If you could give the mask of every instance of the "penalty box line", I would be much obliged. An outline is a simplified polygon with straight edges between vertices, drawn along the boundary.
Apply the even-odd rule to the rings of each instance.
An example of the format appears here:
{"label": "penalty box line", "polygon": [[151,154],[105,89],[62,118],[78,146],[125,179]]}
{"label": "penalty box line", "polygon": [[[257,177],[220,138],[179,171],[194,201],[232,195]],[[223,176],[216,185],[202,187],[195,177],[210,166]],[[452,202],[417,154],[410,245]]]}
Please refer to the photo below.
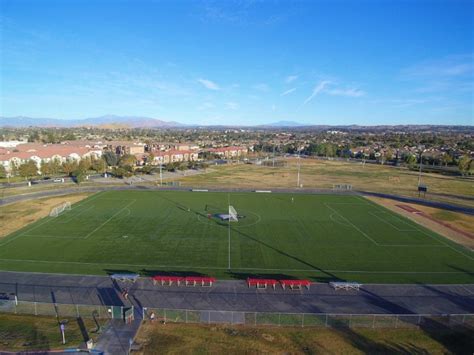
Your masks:
{"label": "penalty box line", "polygon": [[[35,226],[30,226],[32,227],[28,228],[23,232],[14,237],[7,240],[0,244],[1,248],[2,247],[12,242],[20,237],[25,235],[32,231],[49,222],[55,220],[52,218],[47,218],[46,216],[46,220],[39,224]],[[86,199],[85,200],[80,202],[72,207],[71,210],[75,209],[80,206],[93,200],[100,196],[104,192],[98,192],[90,198]]]}
{"label": "penalty box line", "polygon": [[137,201],[135,199],[133,200],[118,211],[108,219],[89,233],[84,237],[81,239],[87,239],[94,233],[101,228],[106,224],[109,222],[121,212],[127,208],[131,205]]}
{"label": "penalty box line", "polygon": [[352,223],[352,222],[342,215],[336,210],[334,208],[330,207],[328,203],[324,203],[324,205],[342,218],[348,223],[355,229],[365,237],[377,246],[379,246],[379,243],[378,243],[373,239],[369,236],[363,231]]}

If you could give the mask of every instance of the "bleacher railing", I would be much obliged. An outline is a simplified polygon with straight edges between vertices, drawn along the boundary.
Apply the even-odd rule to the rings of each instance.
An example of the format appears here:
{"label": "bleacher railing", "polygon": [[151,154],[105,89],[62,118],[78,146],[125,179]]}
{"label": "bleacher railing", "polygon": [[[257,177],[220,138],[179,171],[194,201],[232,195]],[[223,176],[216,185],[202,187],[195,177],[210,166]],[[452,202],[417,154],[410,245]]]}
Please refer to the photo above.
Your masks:
{"label": "bleacher railing", "polygon": [[[447,314],[443,315],[421,314],[351,314],[321,313],[284,313],[199,310],[152,308],[148,307],[142,309],[143,319],[149,320],[153,317],[156,322],[213,324],[240,324],[252,326],[281,326],[351,328],[359,327],[368,328],[409,328],[428,327],[435,328],[465,326],[474,328],[474,314]],[[94,314],[97,319],[108,319],[119,317],[123,312],[120,306],[68,304],[58,304],[35,302],[7,300],[0,300],[0,313],[22,314],[44,316],[93,318]]]}

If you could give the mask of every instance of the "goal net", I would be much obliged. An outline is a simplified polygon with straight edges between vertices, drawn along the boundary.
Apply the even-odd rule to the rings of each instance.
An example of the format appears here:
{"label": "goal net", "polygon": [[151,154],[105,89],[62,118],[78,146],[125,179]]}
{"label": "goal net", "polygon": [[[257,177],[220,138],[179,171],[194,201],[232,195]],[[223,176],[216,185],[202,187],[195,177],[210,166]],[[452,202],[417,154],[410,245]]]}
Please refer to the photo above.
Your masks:
{"label": "goal net", "polygon": [[51,217],[56,217],[60,214],[67,210],[71,210],[71,203],[69,202],[64,202],[52,208],[49,215]]}
{"label": "goal net", "polygon": [[237,212],[233,206],[229,205],[229,221],[238,221],[238,216]]}

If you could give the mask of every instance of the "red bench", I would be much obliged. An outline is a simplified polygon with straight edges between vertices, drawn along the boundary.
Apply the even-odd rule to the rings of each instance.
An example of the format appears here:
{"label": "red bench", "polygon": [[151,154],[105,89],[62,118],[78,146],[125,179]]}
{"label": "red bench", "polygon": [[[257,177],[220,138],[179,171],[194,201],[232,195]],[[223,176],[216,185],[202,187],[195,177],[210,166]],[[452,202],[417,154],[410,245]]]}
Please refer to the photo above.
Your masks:
{"label": "red bench", "polygon": [[311,282],[308,280],[280,280],[280,283],[283,289],[287,289],[285,288],[287,287],[293,290],[300,290],[304,287],[306,287],[308,290],[310,287]]}
{"label": "red bench", "polygon": [[247,281],[248,287],[254,286],[259,289],[265,289],[269,286],[273,287],[274,290],[275,288],[278,283],[278,281],[273,279],[258,279],[248,278]]}
{"label": "red bench", "polygon": [[159,283],[163,286],[170,286],[174,284],[180,286],[181,282],[184,282],[185,278],[184,277],[172,276],[162,276],[158,275],[158,276],[151,277],[155,286],[158,282]]}
{"label": "red bench", "polygon": [[185,277],[185,285],[188,286],[194,286],[211,287],[216,280],[215,278],[209,277]]}

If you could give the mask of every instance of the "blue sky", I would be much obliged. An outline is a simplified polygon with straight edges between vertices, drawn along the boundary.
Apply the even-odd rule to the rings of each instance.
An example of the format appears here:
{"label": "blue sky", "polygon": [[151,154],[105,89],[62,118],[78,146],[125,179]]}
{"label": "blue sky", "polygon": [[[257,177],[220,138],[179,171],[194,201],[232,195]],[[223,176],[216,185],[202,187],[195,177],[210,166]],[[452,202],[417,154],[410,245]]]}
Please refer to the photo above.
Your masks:
{"label": "blue sky", "polygon": [[108,114],[144,116],[195,124],[256,124],[287,120],[311,124],[474,124],[474,1],[468,1],[180,1],[59,1],[0,0],[0,115],[62,118],[67,119],[93,117]]}

